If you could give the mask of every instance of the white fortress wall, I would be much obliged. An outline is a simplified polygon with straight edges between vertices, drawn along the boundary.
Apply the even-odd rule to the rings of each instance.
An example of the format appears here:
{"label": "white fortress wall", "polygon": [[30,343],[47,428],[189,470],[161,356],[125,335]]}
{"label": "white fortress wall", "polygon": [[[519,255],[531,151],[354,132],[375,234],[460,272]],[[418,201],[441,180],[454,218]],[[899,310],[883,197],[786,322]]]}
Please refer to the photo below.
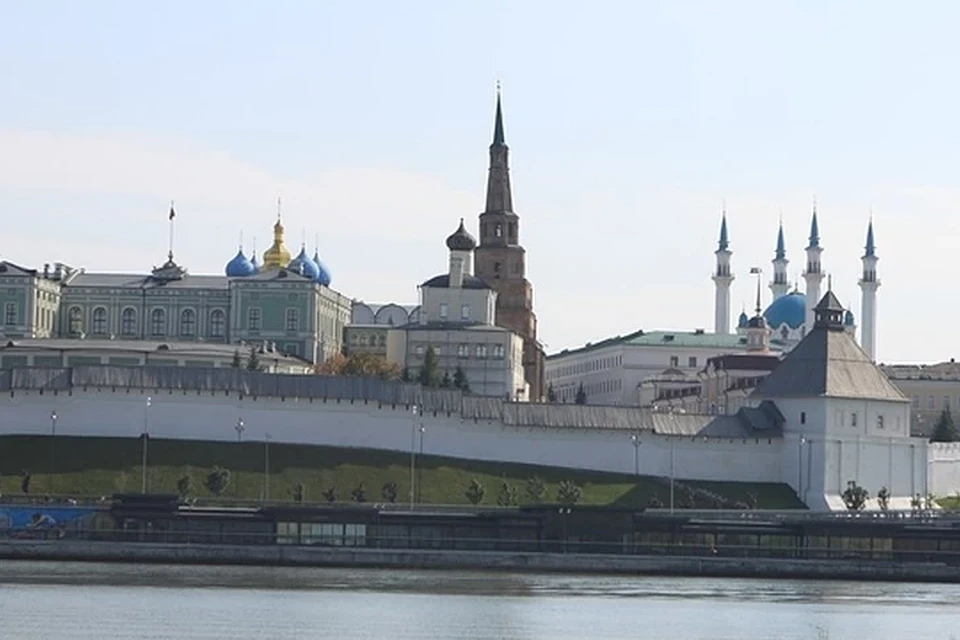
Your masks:
{"label": "white fortress wall", "polygon": [[779,438],[739,439],[659,435],[641,431],[639,448],[635,450],[630,429],[514,426],[495,420],[464,418],[458,413],[428,412],[418,417],[408,406],[357,401],[240,396],[236,392],[167,390],[147,391],[139,389],[75,388],[70,392],[7,391],[0,398],[0,434],[50,434],[52,425],[51,412],[57,412],[56,434],[67,436],[138,437],[145,427],[156,438],[237,441],[235,426],[240,418],[244,420],[244,441],[263,441],[269,432],[272,442],[367,448],[406,452],[420,448],[419,427],[423,426],[423,453],[470,459],[537,464],[589,470],[634,473],[636,466],[643,475],[671,476],[671,467],[676,478],[722,481],[780,482],[783,444]]}

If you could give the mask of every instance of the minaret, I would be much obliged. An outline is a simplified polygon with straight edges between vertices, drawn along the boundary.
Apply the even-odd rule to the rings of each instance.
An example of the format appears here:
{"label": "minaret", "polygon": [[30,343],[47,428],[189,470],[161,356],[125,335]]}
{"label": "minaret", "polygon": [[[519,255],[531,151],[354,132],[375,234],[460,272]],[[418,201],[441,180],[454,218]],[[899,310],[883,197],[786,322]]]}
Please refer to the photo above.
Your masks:
{"label": "minaret", "polygon": [[712,278],[715,284],[715,333],[725,335],[730,334],[730,288],[735,276],[731,272],[730,260],[732,253],[729,249],[729,245],[726,216],[726,212],[724,207],[721,225],[718,248],[715,252],[716,260],[716,269]]}
{"label": "minaret", "polygon": [[786,257],[784,236],[782,219],[779,226],[776,246],[775,257],[772,261],[774,272],[774,276],[769,286],[773,294],[774,300],[788,293],[790,288],[788,281],[787,269],[789,261]]}
{"label": "minaret", "polygon": [[820,301],[821,295],[821,283],[824,277],[821,264],[821,256],[823,250],[820,246],[820,241],[817,216],[816,204],[814,204],[810,233],[809,243],[806,249],[807,262],[805,271],[803,275],[806,283],[806,314],[804,326],[804,335],[812,330],[815,318],[814,309]]}
{"label": "minaret", "polygon": [[861,346],[871,360],[875,360],[876,338],[876,302],[877,290],[881,284],[877,276],[877,267],[878,259],[875,253],[874,234],[871,218],[868,227],[865,252],[861,259],[863,268],[862,276],[859,282],[862,293],[861,322]]}
{"label": "minaret", "polygon": [[496,324],[513,331],[524,339],[523,356],[524,376],[530,390],[530,400],[540,402],[546,394],[544,374],[545,355],[537,337],[537,321],[533,306],[533,288],[525,275],[525,250],[519,241],[519,217],[513,210],[509,166],[509,149],[505,141],[500,89],[498,82],[493,140],[489,148],[489,164],[485,209],[479,216],[480,239],[474,254],[476,276],[483,280],[497,292],[496,313]]}

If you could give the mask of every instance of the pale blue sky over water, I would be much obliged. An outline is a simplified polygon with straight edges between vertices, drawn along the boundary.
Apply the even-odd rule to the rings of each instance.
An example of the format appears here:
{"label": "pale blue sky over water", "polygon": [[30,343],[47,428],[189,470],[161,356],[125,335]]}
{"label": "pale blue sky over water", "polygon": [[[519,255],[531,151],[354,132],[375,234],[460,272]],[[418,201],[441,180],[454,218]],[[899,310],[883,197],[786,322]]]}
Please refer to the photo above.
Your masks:
{"label": "pale blue sky over water", "polygon": [[878,355],[881,361],[933,361],[960,355],[960,337],[954,329],[960,194],[960,90],[955,78],[960,56],[960,4],[948,2],[722,1],[306,2],[87,2],[5,0],[0,5],[0,257],[33,267],[58,260],[90,270],[143,271],[163,260],[167,242],[166,213],[171,198],[177,202],[176,256],[193,273],[219,273],[240,242],[264,250],[281,195],[289,247],[318,242],[339,291],[371,302],[415,302],[415,285],[447,267],[443,240],[464,216],[474,232],[483,197],[496,79],[501,78],[514,191],[542,335],[549,351],[635,330],[712,328],[713,285],[710,280],[722,201],[727,205],[734,265],[734,316],[754,303],[750,267],[761,266],[769,279],[778,219],[782,212],[792,278],[800,274],[814,196],[818,202],[824,268],[831,273],[836,294],[860,316],[859,261],[872,208],[879,259]]}

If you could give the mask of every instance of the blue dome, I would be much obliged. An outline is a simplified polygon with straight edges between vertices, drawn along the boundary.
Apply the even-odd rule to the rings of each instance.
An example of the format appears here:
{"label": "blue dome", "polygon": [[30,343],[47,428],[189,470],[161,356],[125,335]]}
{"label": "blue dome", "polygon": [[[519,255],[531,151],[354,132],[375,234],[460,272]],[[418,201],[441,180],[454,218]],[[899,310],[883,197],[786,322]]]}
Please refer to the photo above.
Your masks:
{"label": "blue dome", "polygon": [[844,324],[847,326],[855,326],[855,317],[851,310],[846,310],[844,318]]}
{"label": "blue dome", "polygon": [[745,312],[746,311],[742,311],[739,317],[738,322],[738,328],[744,328],[748,326],[749,318]]}
{"label": "blue dome", "polygon": [[318,252],[316,250],[312,260],[318,266],[318,276],[315,280],[320,284],[329,287],[332,281],[332,276],[328,267],[320,260]]}
{"label": "blue dome", "polygon": [[246,277],[256,273],[256,268],[252,262],[245,256],[241,248],[233,259],[228,262],[225,268],[226,277]]}
{"label": "blue dome", "polygon": [[806,298],[804,294],[795,291],[777,298],[769,305],[763,314],[771,328],[778,328],[784,324],[793,329],[798,329],[804,324],[806,317]]}
{"label": "blue dome", "polygon": [[304,276],[316,281],[319,275],[319,269],[317,265],[306,253],[305,248],[302,248],[300,253],[290,262],[287,268],[292,271],[300,273]]}

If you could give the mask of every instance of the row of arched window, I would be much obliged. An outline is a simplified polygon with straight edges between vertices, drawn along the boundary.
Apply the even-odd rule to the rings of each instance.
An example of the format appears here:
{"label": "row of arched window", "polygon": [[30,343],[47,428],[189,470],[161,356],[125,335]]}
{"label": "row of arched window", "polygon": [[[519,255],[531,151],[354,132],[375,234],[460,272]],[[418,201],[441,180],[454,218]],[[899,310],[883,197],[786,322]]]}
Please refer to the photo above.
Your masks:
{"label": "row of arched window", "polygon": [[[198,322],[196,310],[188,308],[180,311],[178,335],[184,337],[196,337],[198,330]],[[148,330],[149,335],[155,337],[167,336],[167,311],[161,307],[150,310]],[[126,307],[121,311],[120,336],[138,336],[138,311],[131,307]],[[91,313],[90,330],[91,335],[107,335],[109,331],[108,312],[105,307],[95,307]],[[226,316],[224,310],[216,309],[210,312],[208,321],[209,325],[208,336],[215,338],[225,338]],[[69,309],[68,314],[69,333],[74,334],[84,333],[84,315],[82,307],[74,306]]]}

